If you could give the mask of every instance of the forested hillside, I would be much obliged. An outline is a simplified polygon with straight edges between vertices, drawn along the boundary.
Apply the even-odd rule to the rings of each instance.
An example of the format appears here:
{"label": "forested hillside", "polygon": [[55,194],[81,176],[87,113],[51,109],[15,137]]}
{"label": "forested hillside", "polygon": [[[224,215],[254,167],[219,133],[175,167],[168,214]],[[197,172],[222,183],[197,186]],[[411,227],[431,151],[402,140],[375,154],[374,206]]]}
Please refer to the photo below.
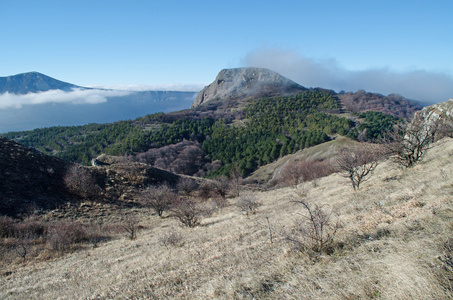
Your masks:
{"label": "forested hillside", "polygon": [[172,171],[191,175],[208,176],[229,175],[232,169],[236,167],[242,176],[247,176],[259,167],[290,153],[327,141],[336,135],[347,135],[351,137],[372,140],[378,139],[398,118],[379,112],[358,113],[354,116],[345,117],[339,99],[335,93],[321,90],[310,90],[294,96],[269,98],[249,101],[243,110],[227,116],[199,113],[205,111],[203,106],[191,110],[194,114],[168,114],[158,113],[131,121],[121,121],[110,124],[91,124],[83,126],[65,127],[54,127],[22,132],[8,133],[3,136],[16,140],[27,146],[34,147],[44,153],[54,155],[72,162],[89,164],[91,159],[103,153],[114,155],[132,155],[137,159]]}

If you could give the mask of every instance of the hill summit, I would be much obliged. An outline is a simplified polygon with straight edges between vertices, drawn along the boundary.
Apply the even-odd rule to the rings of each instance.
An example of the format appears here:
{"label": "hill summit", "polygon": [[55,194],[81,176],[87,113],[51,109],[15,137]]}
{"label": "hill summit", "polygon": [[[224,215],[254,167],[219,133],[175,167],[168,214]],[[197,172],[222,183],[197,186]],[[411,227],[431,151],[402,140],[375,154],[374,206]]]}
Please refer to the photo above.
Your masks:
{"label": "hill summit", "polygon": [[221,70],[214,81],[200,92],[193,103],[192,108],[196,107],[204,103],[215,100],[226,100],[242,98],[255,98],[292,95],[307,90],[306,88],[283,76],[276,72],[262,68],[235,68],[233,69],[225,69]]}
{"label": "hill summit", "polygon": [[55,90],[70,91],[76,88],[84,88],[79,86],[58,80],[43,74],[36,72],[29,72],[16,75],[4,77],[0,77],[0,94],[7,93],[24,95],[22,94],[42,92],[50,90]]}

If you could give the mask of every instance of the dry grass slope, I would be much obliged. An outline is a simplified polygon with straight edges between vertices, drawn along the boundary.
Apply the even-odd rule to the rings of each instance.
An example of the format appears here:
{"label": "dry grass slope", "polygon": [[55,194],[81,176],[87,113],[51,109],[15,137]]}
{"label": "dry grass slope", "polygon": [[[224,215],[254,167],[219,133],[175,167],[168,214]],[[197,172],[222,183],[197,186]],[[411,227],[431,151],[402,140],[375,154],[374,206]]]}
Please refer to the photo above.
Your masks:
{"label": "dry grass slope", "polygon": [[[136,212],[144,229],[133,242],[125,237],[103,244],[99,247],[70,254],[52,261],[23,265],[0,277],[0,298],[5,299],[264,299],[442,299],[453,298],[451,282],[453,270],[447,263],[449,254],[442,245],[451,240],[453,225],[453,139],[446,139],[437,143],[421,163],[408,170],[402,170],[387,162],[378,166],[373,177],[354,193],[346,178],[336,174],[318,180],[317,185],[306,183],[296,189],[286,188],[254,193],[261,203],[255,214],[246,215],[233,205],[227,206],[210,217],[202,220],[202,225],[194,228],[181,228],[175,219],[161,219],[144,210]],[[291,200],[302,198],[309,202],[323,205],[337,214],[344,226],[334,240],[335,249],[332,253],[313,256],[292,252],[283,235],[305,213],[303,207]],[[163,243],[172,232],[179,238],[177,243]],[[273,239],[271,244],[269,223]]]}

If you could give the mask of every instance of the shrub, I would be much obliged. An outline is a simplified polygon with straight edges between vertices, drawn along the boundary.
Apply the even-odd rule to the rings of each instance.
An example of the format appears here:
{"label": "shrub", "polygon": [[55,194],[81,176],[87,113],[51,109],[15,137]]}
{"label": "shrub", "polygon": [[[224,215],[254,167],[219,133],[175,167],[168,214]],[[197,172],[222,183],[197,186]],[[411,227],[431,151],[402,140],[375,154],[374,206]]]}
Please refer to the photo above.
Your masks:
{"label": "shrub", "polygon": [[123,219],[122,225],[121,226],[122,228],[126,233],[130,240],[135,240],[137,235],[137,232],[139,228],[138,226],[138,222],[136,218],[132,216],[125,216]]}
{"label": "shrub", "polygon": [[180,198],[173,206],[171,210],[173,214],[171,216],[175,217],[184,225],[188,227],[194,227],[199,225],[201,218],[203,214],[203,210],[200,208],[199,204],[191,200]]}
{"label": "shrub", "polygon": [[169,246],[178,247],[182,246],[184,243],[182,234],[179,232],[175,231],[175,229],[171,229],[173,230],[170,230],[166,233],[160,236],[159,240],[161,244],[168,248]]}
{"label": "shrub", "polygon": [[15,223],[13,219],[9,217],[5,216],[0,216],[0,238],[3,238],[12,237],[14,233],[15,229]]}
{"label": "shrub", "polygon": [[241,195],[238,199],[236,203],[236,206],[243,212],[247,215],[255,213],[259,206],[261,206],[256,196],[251,194],[244,194],[246,195]]}
{"label": "shrub", "polygon": [[97,184],[95,179],[87,168],[79,165],[72,165],[67,171],[64,177],[64,182],[67,189],[72,193],[80,197],[85,198],[92,198],[100,195],[101,189]]}
{"label": "shrub", "polygon": [[360,184],[368,180],[377,166],[381,157],[381,152],[370,146],[364,146],[354,149],[350,149],[343,148],[337,156],[336,159],[336,164],[340,172],[346,177],[350,179],[352,186],[354,190],[359,189]]}
{"label": "shrub", "polygon": [[208,182],[209,181],[205,181],[200,185],[199,192],[199,197],[205,200],[209,199],[212,195],[213,191],[213,187],[212,183]]}
{"label": "shrub", "polygon": [[317,161],[308,161],[304,159],[297,162],[290,162],[286,164],[281,173],[279,180],[280,181],[289,186],[295,187],[302,182],[312,181],[322,177],[328,176],[334,172],[334,168],[331,163],[327,160]]}
{"label": "shrub", "polygon": [[213,182],[213,190],[216,194],[224,199],[226,198],[228,192],[229,186],[229,181],[227,177],[221,176],[222,177],[217,177]]}
{"label": "shrub", "polygon": [[323,206],[313,205],[309,205],[307,201],[303,200],[298,200],[294,202],[301,204],[306,213],[301,220],[298,220],[294,228],[288,233],[286,235],[285,239],[292,245],[295,250],[311,254],[317,254],[323,252],[328,252],[331,248],[336,234],[341,227],[339,220],[333,221],[332,218],[332,213],[326,210]]}
{"label": "shrub", "polygon": [[178,182],[177,187],[178,191],[182,191],[183,192],[188,196],[190,196],[192,192],[194,192],[198,187],[198,186],[195,180],[185,177],[181,177]]}
{"label": "shrub", "polygon": [[438,123],[427,124],[423,119],[418,118],[409,123],[400,123],[394,126],[385,139],[385,146],[388,154],[392,156],[393,161],[403,167],[408,168],[414,165],[422,159],[435,140],[439,127]]}
{"label": "shrub", "polygon": [[82,224],[78,222],[66,221],[59,221],[49,225],[46,234],[46,243],[54,250],[59,251],[63,251],[67,250],[74,244],[90,240],[87,232]]}
{"label": "shrub", "polygon": [[160,218],[164,214],[162,213],[170,209],[171,206],[177,197],[175,192],[167,185],[162,185],[157,187],[150,187],[143,191],[140,197],[141,201],[144,205],[149,207],[153,209],[157,213]]}

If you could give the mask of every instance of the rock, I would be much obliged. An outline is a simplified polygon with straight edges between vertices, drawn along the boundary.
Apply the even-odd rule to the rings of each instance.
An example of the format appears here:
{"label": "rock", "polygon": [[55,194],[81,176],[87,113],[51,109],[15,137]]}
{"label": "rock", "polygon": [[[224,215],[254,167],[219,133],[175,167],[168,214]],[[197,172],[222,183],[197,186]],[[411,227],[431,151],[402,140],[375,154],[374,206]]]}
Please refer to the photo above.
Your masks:
{"label": "rock", "polygon": [[296,83],[273,71],[262,68],[236,68],[234,69],[224,69],[218,74],[214,82],[204,88],[197,96],[192,105],[193,108],[210,101],[235,99],[244,98],[255,98],[279,96],[285,96],[299,93],[308,89]]}

